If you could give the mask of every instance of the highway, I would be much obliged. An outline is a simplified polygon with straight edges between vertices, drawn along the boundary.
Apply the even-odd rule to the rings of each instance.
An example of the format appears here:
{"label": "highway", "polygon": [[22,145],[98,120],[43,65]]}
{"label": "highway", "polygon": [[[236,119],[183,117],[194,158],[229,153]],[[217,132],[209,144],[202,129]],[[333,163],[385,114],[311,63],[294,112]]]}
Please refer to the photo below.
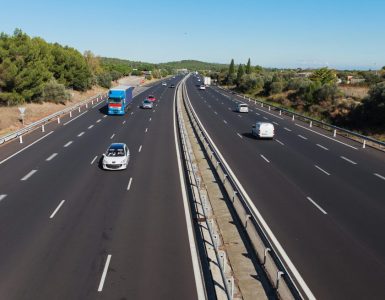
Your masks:
{"label": "highway", "polygon": [[[341,138],[334,138],[330,133],[291,119],[257,105],[250,105],[251,112],[241,114],[234,111],[236,103],[242,99],[213,86],[200,91],[197,87],[200,83],[194,75],[187,80],[187,91],[193,107],[205,128],[256,206],[317,299],[383,299],[385,294],[385,241],[384,237],[385,219],[385,155],[373,149],[362,149],[360,144]],[[251,125],[257,121],[272,122],[277,130],[275,140],[258,140],[251,136]]]}
{"label": "highway", "polygon": [[[47,125],[44,133],[37,131],[24,137],[24,145],[16,141],[0,147],[0,299],[197,299],[197,287],[183,202],[177,161],[173,127],[173,100],[175,89],[162,86],[158,83],[134,98],[132,107],[125,116],[105,116],[102,103],[79,113],[76,119],[63,119],[60,124],[54,123]],[[131,155],[128,169],[123,171],[103,171],[99,165],[101,156],[111,142],[123,142],[128,145]],[[138,106],[147,94],[152,94],[159,99],[152,110],[142,110]],[[7,160],[10,155],[28,145],[33,140],[39,141]],[[176,84],[180,77],[171,80]]]}

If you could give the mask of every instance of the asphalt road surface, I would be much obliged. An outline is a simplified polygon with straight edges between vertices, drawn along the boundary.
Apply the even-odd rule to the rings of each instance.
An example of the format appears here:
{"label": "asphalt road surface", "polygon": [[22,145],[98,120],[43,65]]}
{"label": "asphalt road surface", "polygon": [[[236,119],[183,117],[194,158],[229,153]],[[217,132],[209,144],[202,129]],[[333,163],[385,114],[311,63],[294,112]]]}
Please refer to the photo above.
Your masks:
{"label": "asphalt road surface", "polygon": [[[104,104],[97,104],[79,113],[84,114],[68,123],[71,119],[63,119],[60,124],[54,123],[47,125],[44,133],[37,131],[26,136],[22,145],[16,141],[0,147],[0,299],[196,299],[197,295],[176,158],[173,125],[173,105],[174,89],[162,86],[160,82],[135,98],[132,107],[125,116],[105,116]],[[99,162],[102,154],[112,142],[123,142],[127,144],[131,153],[128,169],[123,171],[105,171],[100,168]],[[153,110],[142,110],[138,106],[147,94],[154,94],[158,99]],[[38,142],[7,160],[9,156],[38,138]],[[181,78],[171,79],[175,83]]]}
{"label": "asphalt road surface", "polygon": [[[385,295],[385,154],[368,148],[362,150],[361,145],[343,138],[334,138],[331,134],[271,111],[258,105],[250,105],[251,112],[241,114],[234,111],[236,104],[240,99],[215,87],[210,87],[199,91],[197,78],[193,75],[187,82],[187,89],[192,105],[201,121],[260,212],[313,293],[319,299],[384,299]],[[276,129],[276,137],[272,140],[258,140],[251,136],[251,125],[257,121],[273,122]]]}

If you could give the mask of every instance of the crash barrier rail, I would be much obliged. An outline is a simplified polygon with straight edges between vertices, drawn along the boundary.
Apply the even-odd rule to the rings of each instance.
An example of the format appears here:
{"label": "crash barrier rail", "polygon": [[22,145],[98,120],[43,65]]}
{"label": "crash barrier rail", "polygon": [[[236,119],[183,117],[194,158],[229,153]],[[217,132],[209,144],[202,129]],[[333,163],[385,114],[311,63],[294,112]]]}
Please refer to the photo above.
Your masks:
{"label": "crash barrier rail", "polygon": [[[247,200],[242,189],[238,185],[230,170],[227,169],[227,164],[224,160],[199,120],[190,102],[185,85],[184,84],[183,95],[184,102],[192,125],[196,131],[199,139],[204,148],[211,163],[215,168],[217,174],[233,205],[233,207],[249,239],[258,258],[277,293],[281,299],[315,299],[312,293],[301,278],[295,277],[286,270],[289,263],[280,257],[280,253],[276,248],[281,247],[274,244],[275,238],[270,230],[266,229],[267,226],[261,216],[251,206]],[[294,268],[292,265],[290,269]]]}
{"label": "crash barrier rail", "polygon": [[309,127],[316,126],[325,130],[333,132],[333,137],[336,137],[338,135],[351,139],[362,144],[362,148],[366,148],[366,145],[379,150],[385,151],[385,142],[380,141],[376,139],[354,132],[349,130],[320,121],[286,109],[279,107],[281,106],[276,105],[257,99],[251,97],[247,97],[239,93],[231,91],[225,88],[219,86],[217,87],[226,92],[231,93],[245,100],[252,101],[261,105],[261,107],[266,107],[270,110],[278,111],[280,115],[284,114],[292,118],[293,121],[297,119],[309,124]]}
{"label": "crash barrier rail", "polygon": [[[178,97],[176,102],[177,120],[185,164],[188,175],[192,194],[196,204],[197,215],[203,216],[198,219],[203,221],[209,234],[204,239],[212,246],[208,251],[206,248],[206,255],[219,267],[220,273],[220,279],[213,274],[212,274],[214,281],[220,286],[219,293],[223,293],[223,289],[225,291],[224,295],[220,296],[217,290],[217,298],[220,299],[227,298],[228,300],[232,300],[234,296],[234,278],[231,274],[231,269],[228,267],[225,252],[220,250],[220,236],[215,227],[214,221],[210,213],[212,211],[209,199],[204,189],[201,189],[201,185],[202,181],[198,174],[198,168],[193,162],[195,157],[193,152],[183,116],[181,105],[181,98],[182,94],[179,84],[177,92]],[[201,234],[204,235],[202,231],[202,224],[201,227]],[[211,271],[213,273],[212,268]]]}
{"label": "crash barrier rail", "polygon": [[92,106],[95,100],[97,102],[104,100],[107,94],[98,94],[98,95],[86,99],[72,106],[50,115],[33,123],[32,123],[25,127],[21,129],[0,137],[0,144],[4,143],[15,138],[20,137],[24,134],[34,130],[41,126],[42,126],[42,131],[44,131],[44,125],[55,119],[60,123],[60,117],[64,115],[69,113],[72,118],[72,111],[77,110],[80,112],[81,106],[86,106],[87,109],[90,101]]}

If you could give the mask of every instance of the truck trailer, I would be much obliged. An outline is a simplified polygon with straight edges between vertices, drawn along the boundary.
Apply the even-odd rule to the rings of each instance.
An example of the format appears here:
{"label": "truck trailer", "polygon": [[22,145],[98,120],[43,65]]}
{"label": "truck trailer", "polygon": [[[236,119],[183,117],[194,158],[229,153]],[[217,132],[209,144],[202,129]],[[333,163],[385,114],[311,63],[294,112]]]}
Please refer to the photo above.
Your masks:
{"label": "truck trailer", "polygon": [[206,86],[210,86],[211,84],[211,77],[204,77],[204,85]]}
{"label": "truck trailer", "polygon": [[124,115],[128,109],[133,99],[133,87],[125,85],[120,85],[109,90],[108,95],[107,106],[108,104],[108,114],[111,115]]}

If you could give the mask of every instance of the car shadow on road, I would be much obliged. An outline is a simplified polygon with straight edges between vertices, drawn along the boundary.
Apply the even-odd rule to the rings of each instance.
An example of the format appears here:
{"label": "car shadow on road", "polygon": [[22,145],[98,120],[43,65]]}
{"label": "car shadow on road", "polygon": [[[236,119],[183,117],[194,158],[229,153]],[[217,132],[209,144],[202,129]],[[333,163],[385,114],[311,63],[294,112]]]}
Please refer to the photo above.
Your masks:
{"label": "car shadow on road", "polygon": [[257,139],[256,136],[255,136],[250,132],[245,132],[247,133],[242,133],[241,135],[246,138],[251,139],[255,139],[253,140]]}
{"label": "car shadow on road", "polygon": [[108,107],[109,106],[105,105],[101,107],[100,106],[99,111],[100,113],[106,115],[108,115]]}

